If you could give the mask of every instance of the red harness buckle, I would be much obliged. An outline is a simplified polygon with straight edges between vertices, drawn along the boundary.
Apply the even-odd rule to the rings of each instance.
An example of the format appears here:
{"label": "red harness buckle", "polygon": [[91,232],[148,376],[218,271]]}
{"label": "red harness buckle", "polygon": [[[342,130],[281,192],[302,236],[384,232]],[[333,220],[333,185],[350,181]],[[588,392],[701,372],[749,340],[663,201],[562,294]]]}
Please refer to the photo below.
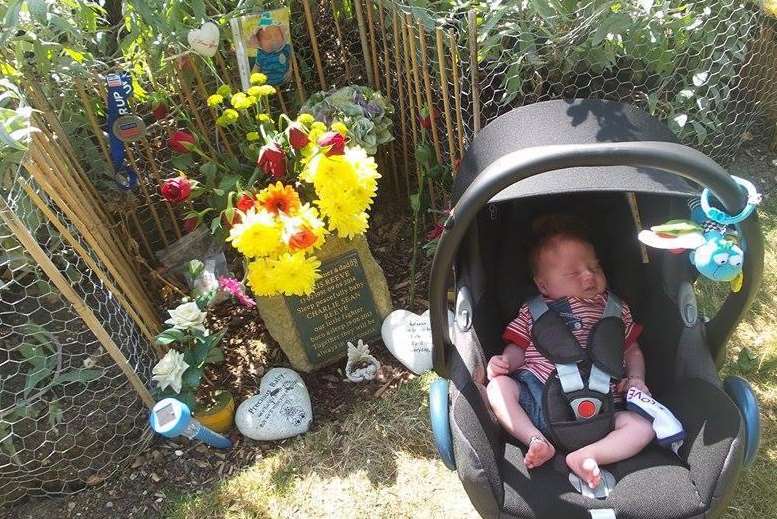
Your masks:
{"label": "red harness buckle", "polygon": [[601,401],[595,398],[587,397],[574,399],[570,404],[575,415],[578,420],[583,420],[591,418],[599,413],[602,405]]}

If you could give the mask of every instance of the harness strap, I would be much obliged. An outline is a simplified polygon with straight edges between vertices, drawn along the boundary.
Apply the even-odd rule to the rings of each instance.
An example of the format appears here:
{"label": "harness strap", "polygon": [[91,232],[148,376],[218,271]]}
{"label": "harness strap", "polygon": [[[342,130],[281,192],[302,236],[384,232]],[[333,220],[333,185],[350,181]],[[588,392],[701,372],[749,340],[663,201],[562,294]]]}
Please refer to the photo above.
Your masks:
{"label": "harness strap", "polygon": [[607,293],[608,295],[606,305],[603,313],[602,318],[603,319],[607,317],[622,317],[622,304],[619,298],[615,294],[608,290]]}
{"label": "harness strap", "polygon": [[588,381],[588,389],[604,394],[610,393],[610,383],[611,377],[595,365],[592,365],[591,368]]}
{"label": "harness strap", "polygon": [[555,364],[559,379],[561,383],[563,391],[567,393],[584,389],[585,386],[579,369],[576,363],[570,364]]}

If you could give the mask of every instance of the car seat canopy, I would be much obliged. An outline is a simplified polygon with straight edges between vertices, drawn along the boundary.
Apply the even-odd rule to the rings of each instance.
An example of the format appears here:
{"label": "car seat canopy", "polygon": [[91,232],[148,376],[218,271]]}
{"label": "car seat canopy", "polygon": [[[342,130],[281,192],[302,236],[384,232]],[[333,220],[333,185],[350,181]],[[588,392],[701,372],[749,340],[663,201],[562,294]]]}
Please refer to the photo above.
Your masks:
{"label": "car seat canopy", "polygon": [[[499,117],[477,134],[463,157],[453,188],[453,201],[457,201],[466,189],[489,164],[510,153],[535,146],[616,142],[651,141],[679,142],[666,126],[634,106],[611,101],[576,99],[572,100],[555,100],[528,105]],[[604,167],[573,167],[547,172],[525,179],[506,188],[492,198],[492,202],[547,194],[595,191],[614,191],[662,194],[688,197],[698,194],[699,190],[695,185],[676,175],[650,168],[626,166],[608,166]]]}

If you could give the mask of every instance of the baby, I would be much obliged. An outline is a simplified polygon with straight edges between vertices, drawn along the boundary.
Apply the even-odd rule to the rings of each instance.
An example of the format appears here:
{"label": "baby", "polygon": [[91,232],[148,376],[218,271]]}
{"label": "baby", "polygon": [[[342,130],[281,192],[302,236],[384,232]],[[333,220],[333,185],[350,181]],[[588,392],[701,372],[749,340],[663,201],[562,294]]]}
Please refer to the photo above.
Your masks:
{"label": "baby", "polygon": [[[536,350],[532,338],[532,319],[528,306],[524,303],[515,319],[509,323],[503,335],[507,345],[502,354],[492,357],[488,363],[487,374],[490,381],[487,387],[489,402],[498,420],[508,432],[528,447],[524,462],[528,469],[539,467],[554,456],[555,448],[546,437],[547,429],[542,410],[542,394],[544,385],[554,369],[554,365]],[[536,285],[549,307],[560,315],[580,344],[586,347],[591,329],[602,317],[607,302],[606,279],[593,248],[581,232],[558,220],[551,223],[530,251],[530,264]],[[634,456],[654,439],[654,431],[648,420],[631,411],[616,411],[614,429],[602,439],[568,454],[566,460],[567,466],[593,489],[601,482],[599,464],[606,465]],[[623,303],[622,318],[625,325],[624,362],[627,377],[618,383],[614,393],[617,409],[623,409],[623,393],[633,386],[649,394],[645,381],[645,364],[637,339],[642,327],[634,323],[629,308]]]}

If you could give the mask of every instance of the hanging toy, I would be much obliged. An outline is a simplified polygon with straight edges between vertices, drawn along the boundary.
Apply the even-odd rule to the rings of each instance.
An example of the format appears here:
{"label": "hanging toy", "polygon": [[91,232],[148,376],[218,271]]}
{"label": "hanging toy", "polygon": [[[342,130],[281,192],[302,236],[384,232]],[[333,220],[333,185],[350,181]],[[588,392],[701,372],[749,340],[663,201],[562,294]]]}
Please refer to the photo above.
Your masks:
{"label": "hanging toy", "polygon": [[750,216],[762,198],[749,181],[733,176],[735,181],[747,191],[748,199],[746,207],[736,216],[732,216],[717,208],[710,205],[710,192],[705,188],[700,198],[689,201],[691,220],[672,220],[662,225],[652,227],[639,233],[638,238],[643,244],[651,247],[669,250],[678,253],[689,251],[689,260],[702,275],[714,281],[731,283],[732,291],[737,292],[741,289],[743,279],[742,270],[744,259],[744,249],[739,245],[738,234],[734,226]]}

